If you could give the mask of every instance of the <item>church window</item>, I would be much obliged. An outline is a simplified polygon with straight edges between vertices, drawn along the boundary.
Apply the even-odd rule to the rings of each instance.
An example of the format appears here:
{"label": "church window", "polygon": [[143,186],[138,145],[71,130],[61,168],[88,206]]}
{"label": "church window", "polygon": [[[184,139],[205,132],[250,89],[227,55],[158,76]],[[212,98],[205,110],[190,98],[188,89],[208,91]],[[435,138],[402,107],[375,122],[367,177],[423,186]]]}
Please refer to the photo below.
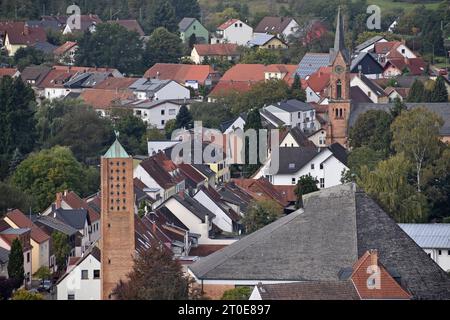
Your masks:
{"label": "church window", "polygon": [[342,84],[341,80],[337,80],[336,85],[336,97],[337,99],[341,99],[342,97]]}

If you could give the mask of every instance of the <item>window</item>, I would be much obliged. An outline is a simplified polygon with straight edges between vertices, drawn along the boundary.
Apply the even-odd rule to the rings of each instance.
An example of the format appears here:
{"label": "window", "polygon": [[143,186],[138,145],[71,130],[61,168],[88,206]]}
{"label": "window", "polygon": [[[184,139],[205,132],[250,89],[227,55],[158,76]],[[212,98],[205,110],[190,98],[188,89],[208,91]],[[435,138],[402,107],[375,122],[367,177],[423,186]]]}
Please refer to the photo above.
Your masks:
{"label": "window", "polygon": [[341,80],[338,80],[336,84],[336,97],[337,99],[341,99],[342,95],[342,85]]}
{"label": "window", "polygon": [[75,294],[68,294],[67,299],[68,300],[75,300]]}
{"label": "window", "polygon": [[438,254],[441,255],[442,255],[442,250],[438,250]]}
{"label": "window", "polygon": [[161,120],[161,125],[165,125],[165,120]]}
{"label": "window", "polygon": [[196,30],[196,26],[194,24],[193,29],[194,30]]}
{"label": "window", "polygon": [[176,115],[176,109],[169,109],[169,115]]}
{"label": "window", "polygon": [[241,27],[244,25],[241,23],[238,25]]}
{"label": "window", "polygon": [[320,169],[323,170],[324,166],[323,167],[323,163],[320,164]]}
{"label": "window", "polygon": [[235,25],[236,29],[238,26],[238,24],[236,22]]}
{"label": "window", "polygon": [[369,90],[367,95],[369,96],[367,97],[371,97],[371,92]]}
{"label": "window", "polygon": [[447,254],[450,255],[450,251],[449,249]]}
{"label": "window", "polygon": [[292,184],[295,184],[296,183],[296,179],[294,178],[292,178]]}
{"label": "window", "polygon": [[320,188],[324,188],[325,187],[324,178],[320,178]]}
{"label": "window", "polygon": [[28,251],[27,256],[27,263],[31,262],[30,261],[30,254]]}
{"label": "window", "polygon": [[93,274],[93,278],[96,279],[100,279],[100,270],[94,270]]}
{"label": "window", "polygon": [[301,112],[298,112],[298,119],[302,118],[301,117]]}
{"label": "window", "polygon": [[82,270],[81,273],[81,279],[83,280],[87,280],[88,278],[88,270]]}
{"label": "window", "polygon": [[315,167],[313,163],[311,165],[311,170],[314,170]]}

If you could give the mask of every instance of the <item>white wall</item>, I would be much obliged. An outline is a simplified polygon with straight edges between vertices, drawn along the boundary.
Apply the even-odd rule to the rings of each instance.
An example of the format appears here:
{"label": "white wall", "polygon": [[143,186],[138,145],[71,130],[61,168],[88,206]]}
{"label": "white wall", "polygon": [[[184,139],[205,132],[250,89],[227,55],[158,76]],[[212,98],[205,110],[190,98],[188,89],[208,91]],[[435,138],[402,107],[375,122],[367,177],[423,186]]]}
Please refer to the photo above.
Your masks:
{"label": "white wall", "polygon": [[[68,294],[75,294],[75,300],[101,300],[101,273],[99,279],[94,279],[94,270],[101,270],[101,263],[96,258],[90,255],[77,266],[70,271],[70,274],[65,277],[61,282],[57,284],[57,300],[68,300]],[[88,279],[86,280],[81,279],[82,270],[88,270]]]}
{"label": "white wall", "polygon": [[[445,271],[450,271],[450,249],[432,249],[424,248],[424,250],[441,268]],[[439,254],[439,250],[440,252],[442,254]]]}
{"label": "white wall", "polygon": [[215,218],[211,221],[218,227],[225,232],[233,232],[233,222],[223,210],[202,190],[200,190],[194,195],[194,199],[201,203],[205,207],[210,211],[215,214]]}
{"label": "white wall", "polygon": [[71,91],[70,89],[64,88],[45,88],[44,91],[45,98],[51,100],[58,98],[62,98],[69,94]]}
{"label": "white wall", "polygon": [[165,195],[164,189],[151,177],[145,169],[143,169],[141,165],[139,165],[134,169],[133,173],[133,177],[136,178],[140,179],[147,187],[151,188],[160,189],[159,196],[164,199]]}
{"label": "white wall", "polygon": [[291,35],[295,35],[295,34],[299,27],[298,23],[293,19],[292,19],[290,23],[288,25],[283,31],[282,34],[285,39],[288,40],[288,37]]}
{"label": "white wall", "polygon": [[359,87],[369,98],[373,103],[378,103],[378,97],[375,92],[368,87],[358,76],[354,76],[350,83],[351,88],[352,87]]}
{"label": "white wall", "polygon": [[[137,105],[133,110],[134,114],[139,117],[150,126],[153,126],[161,130],[165,128],[166,123],[170,120],[175,119],[181,107],[181,105],[176,104],[168,102],[162,104],[155,107],[149,108],[140,108]],[[164,111],[164,114],[161,112]]]}
{"label": "white wall", "polygon": [[[253,35],[253,29],[249,25],[239,20],[232,25],[223,31],[223,37],[221,43],[233,43],[244,46],[252,39]],[[237,23],[237,28],[236,26]]]}
{"label": "white wall", "polygon": [[233,132],[238,128],[244,130],[245,124],[244,118],[243,120],[242,117],[238,117],[233,123],[230,127],[225,130],[224,134],[229,134]]}
{"label": "white wall", "polygon": [[308,86],[305,90],[306,94],[306,102],[313,102],[318,103],[320,101],[321,97],[313,90]]}
{"label": "white wall", "polygon": [[256,285],[253,289],[253,290],[249,298],[249,300],[262,300],[262,298]]}
{"label": "white wall", "polygon": [[326,145],[326,130],[323,129],[318,131],[312,135],[308,137],[308,140],[312,141],[316,146],[321,147],[325,147]]}

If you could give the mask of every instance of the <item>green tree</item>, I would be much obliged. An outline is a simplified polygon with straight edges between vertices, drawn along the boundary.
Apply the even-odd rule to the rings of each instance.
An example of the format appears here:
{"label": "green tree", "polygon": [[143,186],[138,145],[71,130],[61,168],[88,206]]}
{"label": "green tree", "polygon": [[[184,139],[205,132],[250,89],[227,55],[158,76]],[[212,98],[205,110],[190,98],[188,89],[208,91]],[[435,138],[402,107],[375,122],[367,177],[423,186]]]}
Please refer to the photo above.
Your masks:
{"label": "green tree", "polygon": [[302,88],[300,78],[298,74],[296,73],[294,77],[294,80],[290,89],[289,98],[298,100],[304,102],[306,101],[306,93],[304,89]]}
{"label": "green tree", "polygon": [[11,279],[5,278],[7,277],[0,276],[0,301],[4,300],[8,300],[11,296],[14,289],[14,281]]}
{"label": "green tree", "polygon": [[142,25],[146,34],[150,34],[154,32],[158,28],[162,27],[171,32],[178,32],[178,23],[174,8],[169,0],[150,0],[147,7],[146,6],[145,18],[142,22]]}
{"label": "green tree", "polygon": [[374,170],[377,164],[382,160],[384,160],[386,155],[381,151],[376,151],[367,146],[361,146],[363,147],[353,148],[348,156],[347,163],[351,173],[357,177],[361,177],[361,168],[365,166],[370,170]]}
{"label": "green tree", "polygon": [[50,279],[52,274],[50,270],[47,266],[41,266],[34,274],[33,276],[38,279],[42,280],[46,280]]}
{"label": "green tree", "polygon": [[398,223],[402,222],[406,223],[419,222],[425,221],[428,213],[427,208],[426,199],[424,195],[416,191],[408,182],[408,176],[411,170],[411,164],[402,152],[386,160],[379,162],[374,171],[370,171],[367,166],[362,167],[360,177],[357,178],[358,185],[362,186],[369,195],[376,199],[386,212],[388,212],[394,219]]}
{"label": "green tree", "polygon": [[248,287],[244,286],[246,287],[239,287],[225,291],[222,296],[221,300],[249,300],[252,291],[252,287]]}
{"label": "green tree", "polygon": [[116,130],[120,133],[120,139],[122,144],[127,151],[134,155],[139,154],[145,154],[147,151],[147,141],[146,137],[147,131],[147,126],[142,119],[135,116],[131,110],[127,110],[115,109],[111,114],[113,118],[117,119],[114,126]]}
{"label": "green tree", "polygon": [[172,119],[168,121],[167,121],[165,125],[165,130],[164,128],[166,139],[171,139],[171,134],[172,136],[173,131],[177,129],[176,123],[176,119]]}
{"label": "green tree", "polygon": [[391,138],[390,127],[392,120],[391,114],[381,110],[369,110],[358,117],[354,125],[350,130],[350,143],[351,147],[356,148],[363,146],[366,146],[376,151],[380,151],[386,154],[389,153]]}
{"label": "green tree", "polygon": [[41,293],[36,293],[28,291],[25,289],[19,289],[13,294],[12,299],[13,300],[44,300],[44,298]]}
{"label": "green tree", "polygon": [[122,300],[184,300],[189,298],[189,287],[190,283],[187,277],[184,276],[181,265],[178,260],[174,259],[171,251],[158,243],[153,243],[150,248],[139,254],[134,263],[133,270],[129,273],[125,282],[120,281],[113,293],[117,299]]}
{"label": "green tree", "polygon": [[176,127],[177,129],[184,128],[188,129],[188,128],[192,127],[193,123],[193,120],[192,115],[189,110],[184,104],[180,109],[179,112],[176,117]]}
{"label": "green tree", "polygon": [[27,66],[34,65],[39,65],[43,63],[47,60],[43,52],[34,48],[35,47],[23,47],[16,51],[16,52],[14,56],[14,63],[20,71],[23,71]]}
{"label": "green tree", "polygon": [[96,67],[109,67],[116,68],[120,71],[129,74],[140,74],[142,71],[142,64],[143,46],[138,32],[129,31],[119,24],[113,23],[105,23],[97,25],[95,33],[85,32],[79,44],[79,48],[75,56],[77,65],[82,65]]}
{"label": "green tree", "polygon": [[223,103],[218,102],[210,103],[202,102],[198,103],[194,103],[190,106],[190,110],[192,117],[195,121],[202,121],[203,126],[209,128],[219,128],[220,124],[225,121],[229,120],[233,118],[233,114],[231,112],[231,108],[227,105]]}
{"label": "green tree", "polygon": [[146,140],[151,141],[160,140],[164,140],[165,138],[165,136],[163,132],[155,127],[151,127],[147,129],[146,138]]}
{"label": "green tree", "polygon": [[267,225],[275,221],[283,215],[283,210],[281,206],[272,200],[263,200],[259,201],[251,202],[249,209],[247,213],[244,217],[242,221],[245,228],[247,234],[254,232]]}
{"label": "green tree", "polygon": [[435,83],[434,87],[431,93],[431,102],[448,102],[448,93],[445,82],[443,76],[438,76]]}
{"label": "green tree", "polygon": [[14,280],[15,288],[20,287],[23,283],[25,278],[24,275],[25,274],[24,267],[24,261],[22,245],[18,238],[13,240],[11,247],[7,269],[9,277]]}
{"label": "green tree", "polygon": [[15,186],[9,183],[0,181],[0,217],[10,209],[16,208],[22,210],[20,211],[27,212],[33,205],[33,200],[30,195],[25,193],[19,189]]}
{"label": "green tree", "polygon": [[155,29],[147,41],[145,51],[144,50],[143,62],[146,68],[152,67],[155,63],[177,63],[183,54],[183,50],[181,40],[179,36],[175,34],[170,32],[166,28],[160,27]]}
{"label": "green tree", "polygon": [[394,99],[394,106],[390,109],[390,113],[393,119],[394,119],[402,113],[400,112],[407,110],[406,104],[398,97]]}
{"label": "green tree", "polygon": [[200,19],[201,8],[197,0],[170,0],[170,2],[175,12],[175,17],[177,22],[181,21],[184,17],[190,17],[198,19]]}
{"label": "green tree", "polygon": [[421,80],[416,79],[413,83],[412,85],[409,93],[407,99],[408,102],[422,102],[426,101],[425,98],[425,89],[424,85]]}
{"label": "green tree", "polygon": [[297,209],[303,206],[303,195],[313,192],[317,191],[319,190],[317,186],[317,184],[320,182],[309,174],[308,175],[304,175],[302,176],[298,179],[296,187],[294,191],[297,197],[296,207]]}
{"label": "green tree", "polygon": [[12,177],[12,183],[23,191],[31,195],[37,200],[34,209],[39,210],[45,209],[54,199],[55,194],[64,190],[73,190],[82,195],[86,195],[94,190],[88,190],[86,170],[74,157],[71,151],[65,147],[57,146],[51,149],[45,149],[37,153],[33,153],[18,166],[16,171]]}
{"label": "green tree", "polygon": [[281,63],[280,59],[281,57],[278,51],[266,49],[258,48],[245,48],[241,54],[240,63],[251,64],[262,64],[267,65]]}
{"label": "green tree", "polygon": [[417,190],[420,193],[422,184],[421,179],[421,175],[423,167],[436,158],[440,149],[440,142],[439,131],[444,122],[439,116],[423,107],[418,107],[403,113],[395,119],[391,126],[391,131],[393,136],[392,145],[397,153],[403,152],[408,159],[415,165],[416,184]]}
{"label": "green tree", "polygon": [[53,247],[53,252],[55,256],[55,261],[59,272],[63,272],[66,270],[67,262],[67,258],[69,257],[71,249],[69,244],[69,240],[68,236],[58,231],[54,231],[51,236],[52,243]]}

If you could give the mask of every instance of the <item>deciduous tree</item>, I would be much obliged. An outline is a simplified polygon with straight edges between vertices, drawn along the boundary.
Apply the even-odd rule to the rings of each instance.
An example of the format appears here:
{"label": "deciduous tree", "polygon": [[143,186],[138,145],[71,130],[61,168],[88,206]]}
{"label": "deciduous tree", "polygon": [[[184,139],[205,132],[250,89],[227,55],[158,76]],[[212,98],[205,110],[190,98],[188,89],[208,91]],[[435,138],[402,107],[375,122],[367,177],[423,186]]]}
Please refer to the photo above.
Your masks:
{"label": "deciduous tree", "polygon": [[242,222],[245,228],[247,234],[251,233],[275,221],[283,215],[283,210],[279,204],[272,200],[262,200],[260,201],[256,201],[251,203],[249,209],[247,213],[244,217]]}

